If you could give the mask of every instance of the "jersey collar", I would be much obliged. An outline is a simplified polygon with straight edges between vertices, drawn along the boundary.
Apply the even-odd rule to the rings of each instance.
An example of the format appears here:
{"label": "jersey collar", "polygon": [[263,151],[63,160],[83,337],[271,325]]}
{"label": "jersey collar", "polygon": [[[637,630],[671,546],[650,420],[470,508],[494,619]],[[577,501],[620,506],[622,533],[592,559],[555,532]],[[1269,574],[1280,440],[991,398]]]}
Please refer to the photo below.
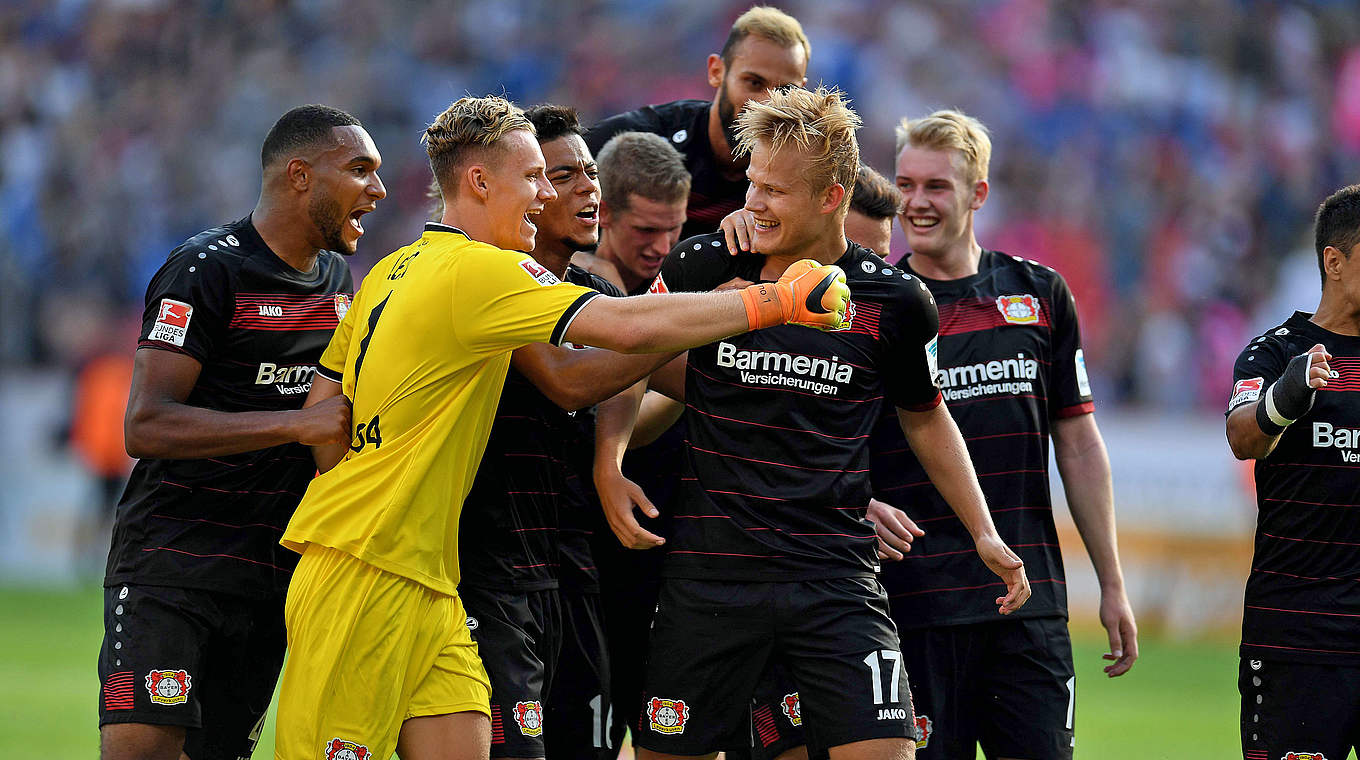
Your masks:
{"label": "jersey collar", "polygon": [[459,234],[470,239],[467,233],[456,227],[437,222],[426,222],[424,229],[427,232],[446,232]]}

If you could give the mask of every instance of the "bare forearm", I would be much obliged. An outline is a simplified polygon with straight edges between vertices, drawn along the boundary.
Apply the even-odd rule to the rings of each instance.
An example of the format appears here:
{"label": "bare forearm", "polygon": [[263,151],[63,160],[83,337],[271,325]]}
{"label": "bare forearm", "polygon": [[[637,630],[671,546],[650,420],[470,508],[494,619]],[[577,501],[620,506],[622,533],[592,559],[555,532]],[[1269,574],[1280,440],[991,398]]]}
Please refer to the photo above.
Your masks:
{"label": "bare forearm", "polygon": [[650,354],[623,354],[599,348],[575,349],[561,348],[544,344],[534,344],[515,350],[512,359],[514,366],[557,405],[569,411],[573,411],[595,405],[617,394],[644,378],[675,356],[674,352]]}
{"label": "bare forearm", "polygon": [[130,407],[125,427],[126,444],[129,455],[139,458],[187,459],[228,455],[257,450],[296,441],[297,437],[292,425],[294,412],[222,412],[169,401],[162,401]]}
{"label": "bare forearm", "polygon": [[622,461],[638,417],[639,408],[645,391],[645,383],[638,383],[601,404],[596,409],[595,465],[596,472],[603,470],[613,473],[620,470]]}
{"label": "bare forearm", "polygon": [[1227,421],[1227,437],[1232,451],[1239,460],[1256,459],[1263,459],[1268,456],[1278,442],[1279,436],[1269,436],[1261,429],[1256,420],[1256,405],[1262,402],[1256,401],[1239,407],[1229,414]]}
{"label": "bare forearm", "polygon": [[628,353],[671,352],[705,344],[747,331],[750,327],[740,291],[715,293],[686,293],[638,296],[625,298],[597,298],[585,306],[567,331],[567,338],[573,342]]}
{"label": "bare forearm", "polygon": [[931,481],[974,539],[996,535],[996,529],[989,512],[964,441],[946,406],[942,403],[928,412],[909,412],[898,409],[899,419],[909,444]]}
{"label": "bare forearm", "polygon": [[648,392],[643,399],[628,447],[632,449],[647,445],[654,441],[677,421],[684,409],[684,405],[658,392]]}
{"label": "bare forearm", "polygon": [[1111,473],[1107,450],[1090,414],[1077,418],[1058,421],[1054,429],[1055,457],[1071,513],[1103,590],[1123,590],[1124,582],[1117,549],[1117,536]]}

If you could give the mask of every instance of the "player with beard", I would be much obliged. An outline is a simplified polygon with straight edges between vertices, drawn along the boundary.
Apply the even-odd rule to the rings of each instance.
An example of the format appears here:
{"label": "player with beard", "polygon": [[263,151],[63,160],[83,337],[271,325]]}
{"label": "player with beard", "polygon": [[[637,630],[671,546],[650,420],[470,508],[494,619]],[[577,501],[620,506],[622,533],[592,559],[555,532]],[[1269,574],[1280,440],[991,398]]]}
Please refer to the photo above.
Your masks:
{"label": "player with beard", "polygon": [[459,595],[459,516],[487,442],[513,351],[528,344],[566,341],[634,353],[675,351],[733,334],[791,323],[834,329],[843,325],[849,295],[839,268],[798,261],[778,282],[727,293],[612,298],[560,279],[522,251],[534,250],[538,230],[532,220],[557,198],[531,123],[513,103],[497,97],[464,98],[449,106],[426,130],[424,140],[445,204],[440,223],[428,223],[421,238],[378,262],[365,279],[320,360],[308,404],[324,404],[343,393],[352,402],[351,442],[313,449],[322,473],[311,484],[280,541],[302,555],[288,593],[286,612],[290,656],[281,683],[276,757],[291,759],[399,754],[406,760],[487,757],[491,740],[490,689]]}
{"label": "player with beard", "polygon": [[720,53],[708,55],[706,69],[708,84],[716,89],[712,101],[692,99],[648,106],[607,118],[590,129],[585,140],[595,156],[614,135],[628,131],[651,132],[671,141],[684,157],[685,166],[693,178],[682,238],[714,231],[723,217],[741,207],[747,185],[744,174],[747,159],[734,151],[736,118],[749,102],[766,100],[769,91],[785,85],[805,85],[811,45],[797,20],[780,10],[756,5],[737,18]]}
{"label": "player with beard", "polygon": [[[582,488],[580,472],[589,473],[594,421],[593,404],[629,387],[674,354],[628,356],[598,349],[559,348],[537,344],[515,350],[485,452],[464,506],[460,527],[461,597],[491,685],[492,758],[594,757],[596,746],[603,747],[603,728],[596,716],[608,710],[607,671],[598,605],[599,588],[589,538],[599,509],[592,492]],[[526,110],[545,160],[547,178],[557,193],[538,216],[533,259],[558,278],[616,297],[624,294],[611,283],[570,264],[572,253],[595,246],[598,238],[597,212],[600,202],[596,165],[586,148],[574,109],[546,104]]]}
{"label": "player with beard", "polygon": [[[767,282],[791,260],[808,257],[843,267],[852,293],[850,324],[841,332],[809,333],[776,328],[691,349],[684,383],[671,383],[668,392],[684,399],[689,432],[683,480],[651,638],[643,714],[633,729],[640,759],[714,754],[749,731],[749,700],[769,664],[784,665],[801,695],[800,713],[813,747],[837,758],[899,758],[913,755],[911,701],[885,593],[876,580],[875,535],[863,516],[870,496],[868,438],[885,400],[892,404],[904,432],[973,535],[975,552],[1006,582],[1007,594],[994,598],[1003,615],[1019,609],[1030,593],[1022,564],[997,536],[959,434],[934,384],[935,307],[924,284],[845,238],[843,223],[858,166],[857,119],[837,91],[791,89],[774,92],[769,102],[750,104],[740,118],[740,148],[750,154],[746,208],[756,216],[755,246],[765,254],[729,255],[720,233],[687,239],[672,253],[653,287],[656,292],[704,291],[733,279]],[[618,454],[628,431],[600,426],[595,477],[611,526],[623,544],[643,548],[660,540],[639,527],[632,508],[655,511],[618,470]]]}
{"label": "player with beard", "polygon": [[342,256],[352,254],[363,231],[358,219],[387,194],[377,174],[381,158],[368,134],[354,116],[322,105],[293,108],[275,123],[262,145],[262,190],[255,210],[240,220],[201,232],[176,248],[149,284],[125,425],[127,452],[139,458],[117,511],[105,582],[104,640],[99,654],[101,758],[234,759],[251,755],[282,664],[285,646],[282,602],[297,557],[277,544],[280,535],[315,470],[306,445],[348,440],[349,410],[342,398],[301,409],[316,362],[350,301],[353,280]]}
{"label": "player with beard", "polygon": [[1355,549],[1360,543],[1360,456],[1360,416],[1357,412],[1360,372],[1360,185],[1340,189],[1322,202],[1315,216],[1315,247],[1322,283],[1320,301],[1314,314],[1299,312],[1251,341],[1237,358],[1226,422],[1228,443],[1237,458],[1254,462],[1258,512],[1253,561],[1246,586],[1239,669],[1241,743],[1245,760],[1346,758],[1360,743],[1360,624],[1360,590],[1355,582],[1360,566]]}

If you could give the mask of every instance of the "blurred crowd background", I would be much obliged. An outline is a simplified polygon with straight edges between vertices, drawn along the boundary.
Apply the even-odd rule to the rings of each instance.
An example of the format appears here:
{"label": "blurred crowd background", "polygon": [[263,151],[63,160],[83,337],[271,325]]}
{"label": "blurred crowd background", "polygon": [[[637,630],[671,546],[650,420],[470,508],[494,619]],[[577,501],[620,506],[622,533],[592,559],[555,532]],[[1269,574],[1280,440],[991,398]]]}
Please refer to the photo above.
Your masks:
{"label": "blurred crowd background", "polygon": [[[992,195],[978,218],[981,244],[1052,264],[1067,277],[1080,303],[1088,361],[1103,409],[1213,417],[1226,401],[1232,360],[1251,334],[1317,303],[1318,283],[1310,236],[1312,211],[1332,189],[1360,180],[1360,11],[1353,0],[1274,2],[1263,0],[778,0],[801,20],[813,44],[809,78],[844,88],[865,120],[861,138],[865,161],[891,174],[894,123],[938,107],[959,107],[988,123],[993,133]],[[292,105],[319,101],[348,110],[363,120],[383,154],[388,197],[366,221],[355,273],[415,236],[427,211],[428,168],[418,137],[431,117],[461,94],[503,93],[524,105],[550,101],[576,106],[588,123],[622,110],[683,97],[711,98],[703,66],[747,3],[728,0],[502,0],[482,3],[414,0],[7,0],[0,5],[0,383],[65,384],[53,397],[84,404],[80,371],[118,372],[100,358],[132,356],[146,281],[177,242],[204,228],[245,215],[257,200],[260,144],[271,123]],[[52,434],[85,445],[79,408]]]}

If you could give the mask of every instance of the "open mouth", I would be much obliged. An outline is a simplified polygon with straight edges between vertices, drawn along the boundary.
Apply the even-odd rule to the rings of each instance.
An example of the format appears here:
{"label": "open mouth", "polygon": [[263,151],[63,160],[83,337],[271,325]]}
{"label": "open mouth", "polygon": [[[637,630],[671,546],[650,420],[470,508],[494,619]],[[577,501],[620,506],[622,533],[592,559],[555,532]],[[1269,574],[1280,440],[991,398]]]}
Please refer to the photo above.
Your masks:
{"label": "open mouth", "polygon": [[780,226],[780,223],[776,221],[764,220],[757,218],[754,221],[756,229],[759,231],[770,231]]}
{"label": "open mouth", "polygon": [[940,221],[939,217],[909,217],[908,222],[913,229],[923,231],[931,229],[939,225]]}
{"label": "open mouth", "polygon": [[348,222],[350,226],[355,232],[357,236],[362,236],[365,232],[360,220],[362,216],[373,209],[357,209],[351,213],[348,218]]}
{"label": "open mouth", "polygon": [[531,217],[539,215],[543,210],[542,206],[535,209],[531,209],[526,212],[523,217],[524,221],[532,230],[536,232],[537,228]]}
{"label": "open mouth", "polygon": [[589,225],[598,224],[598,204],[589,204],[575,214],[576,218]]}

